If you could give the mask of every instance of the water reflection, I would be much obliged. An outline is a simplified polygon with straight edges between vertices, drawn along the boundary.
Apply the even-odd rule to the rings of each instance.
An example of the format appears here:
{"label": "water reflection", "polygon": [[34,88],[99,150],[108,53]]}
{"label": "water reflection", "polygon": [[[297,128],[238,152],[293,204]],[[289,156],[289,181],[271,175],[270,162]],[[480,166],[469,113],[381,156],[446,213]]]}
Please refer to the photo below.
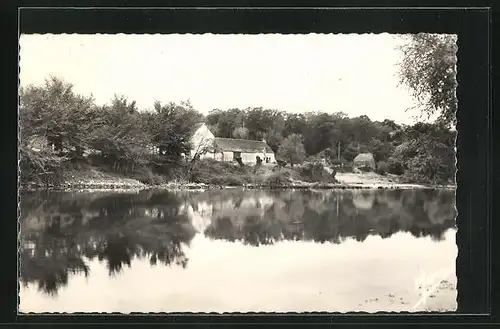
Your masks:
{"label": "water reflection", "polygon": [[188,260],[183,251],[183,245],[188,245],[195,233],[194,229],[186,213],[180,209],[181,202],[174,194],[167,192],[154,193],[147,192],[138,194],[85,194],[55,193],[43,194],[35,193],[23,195],[21,201],[21,254],[20,277],[22,283],[36,282],[41,290],[52,294],[56,293],[59,287],[68,283],[68,274],[75,273],[90,274],[84,258],[91,260],[95,258],[105,262],[111,276],[120,272],[124,266],[131,266],[131,262],[134,257],[143,258],[148,257],[152,266],[156,264],[187,266]]}
{"label": "water reflection", "polygon": [[427,236],[436,241],[442,240],[445,231],[455,225],[454,191],[441,190],[399,191],[273,191],[232,189],[200,192],[146,191],[138,193],[32,193],[21,195],[21,258],[20,279],[23,284],[36,283],[41,291],[54,295],[61,286],[67,285],[71,274],[91,275],[87,263],[95,258],[105,263],[110,276],[117,275],[126,267],[132,267],[134,258],[148,259],[151,265],[160,264],[184,268],[189,265],[185,250],[197,232],[215,240],[238,241],[251,246],[268,245],[281,240],[327,242],[338,244],[348,238],[364,241],[369,235],[378,235],[386,239],[397,232],[408,232],[417,238]]}
{"label": "water reflection", "polygon": [[[213,193],[213,198],[218,200],[212,204],[211,223],[203,232],[211,238],[232,241],[238,240],[250,245],[270,244],[282,240],[307,240],[322,243],[327,242],[340,243],[347,238],[354,238],[358,241],[363,241],[370,235],[379,235],[383,238],[387,238],[398,232],[408,232],[417,237],[429,236],[436,241],[442,240],[445,231],[455,225],[454,191],[427,190],[415,191],[385,190],[383,191],[275,191],[271,192],[259,191],[240,192],[236,191],[222,191]],[[195,203],[199,203],[206,195],[193,196]],[[241,201],[242,196],[246,203]]]}

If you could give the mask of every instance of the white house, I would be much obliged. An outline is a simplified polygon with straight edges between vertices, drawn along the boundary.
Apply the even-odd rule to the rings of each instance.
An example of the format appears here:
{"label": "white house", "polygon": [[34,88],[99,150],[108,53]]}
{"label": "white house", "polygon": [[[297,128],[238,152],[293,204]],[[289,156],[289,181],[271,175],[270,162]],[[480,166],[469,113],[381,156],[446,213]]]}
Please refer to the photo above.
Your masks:
{"label": "white house", "polygon": [[198,154],[202,158],[209,157],[213,157],[214,147],[213,149],[215,137],[204,122],[196,124],[194,132],[191,138],[192,149],[190,153],[191,158]]}
{"label": "white house", "polygon": [[269,146],[264,140],[260,141],[242,139],[222,138],[216,138],[204,123],[198,123],[191,139],[192,146],[191,157],[197,155],[201,158],[212,158],[219,161],[230,162],[236,162],[239,157],[244,164],[257,164],[257,156],[262,160],[262,164],[276,164],[275,154]]}

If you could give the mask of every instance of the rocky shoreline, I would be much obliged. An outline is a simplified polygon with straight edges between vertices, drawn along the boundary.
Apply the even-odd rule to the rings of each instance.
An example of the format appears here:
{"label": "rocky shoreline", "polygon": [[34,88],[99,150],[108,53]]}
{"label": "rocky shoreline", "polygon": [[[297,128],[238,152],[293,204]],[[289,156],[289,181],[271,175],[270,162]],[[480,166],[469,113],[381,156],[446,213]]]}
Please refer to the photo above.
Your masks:
{"label": "rocky shoreline", "polygon": [[42,190],[59,191],[132,191],[159,189],[172,189],[195,190],[240,188],[249,189],[282,189],[305,190],[318,190],[335,189],[350,190],[397,189],[454,189],[457,187],[452,185],[445,186],[414,184],[403,184],[395,183],[391,184],[383,183],[379,184],[369,183],[364,184],[362,183],[320,183],[298,182],[286,184],[247,184],[240,186],[211,185],[200,183],[193,183],[175,182],[158,185],[149,185],[133,180],[127,181],[99,181],[77,182],[69,182],[58,185],[46,185],[44,186],[32,184],[27,186],[21,186],[20,190],[27,191],[38,191]]}

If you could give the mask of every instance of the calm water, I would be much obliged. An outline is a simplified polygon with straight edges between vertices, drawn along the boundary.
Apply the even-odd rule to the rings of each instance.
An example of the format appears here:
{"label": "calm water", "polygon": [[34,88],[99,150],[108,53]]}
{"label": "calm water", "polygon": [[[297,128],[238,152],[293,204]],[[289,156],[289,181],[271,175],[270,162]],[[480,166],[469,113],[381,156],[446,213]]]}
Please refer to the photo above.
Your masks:
{"label": "calm water", "polygon": [[306,311],[451,310],[456,309],[455,262],[456,257],[454,191],[382,191],[263,191],[231,189],[208,191],[145,191],[138,193],[105,193],[95,192],[63,193],[32,193],[21,195],[21,213],[20,312],[184,312]]}

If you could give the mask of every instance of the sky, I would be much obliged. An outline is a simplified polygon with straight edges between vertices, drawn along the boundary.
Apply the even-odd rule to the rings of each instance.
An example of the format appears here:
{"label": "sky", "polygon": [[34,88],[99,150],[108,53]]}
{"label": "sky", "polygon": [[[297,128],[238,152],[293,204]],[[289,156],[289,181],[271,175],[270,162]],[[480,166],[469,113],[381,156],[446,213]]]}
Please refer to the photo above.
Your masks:
{"label": "sky", "polygon": [[412,124],[418,111],[405,111],[416,105],[408,90],[398,84],[397,65],[402,56],[395,47],[405,41],[399,36],[387,34],[313,34],[291,35],[268,34],[252,35],[181,34],[125,35],[34,34],[20,36],[20,85],[41,84],[51,75],[59,77],[73,84],[76,92],[87,95],[93,94],[97,104],[107,104],[115,94],[127,96],[129,100],[135,100],[139,108],[152,108],[155,100],[165,103],[189,100],[196,109],[205,114],[216,108],[222,109],[256,107],[282,110],[295,113],[302,113],[311,111],[334,112],[343,112],[351,117],[366,115],[373,120],[391,119],[399,123]]}

